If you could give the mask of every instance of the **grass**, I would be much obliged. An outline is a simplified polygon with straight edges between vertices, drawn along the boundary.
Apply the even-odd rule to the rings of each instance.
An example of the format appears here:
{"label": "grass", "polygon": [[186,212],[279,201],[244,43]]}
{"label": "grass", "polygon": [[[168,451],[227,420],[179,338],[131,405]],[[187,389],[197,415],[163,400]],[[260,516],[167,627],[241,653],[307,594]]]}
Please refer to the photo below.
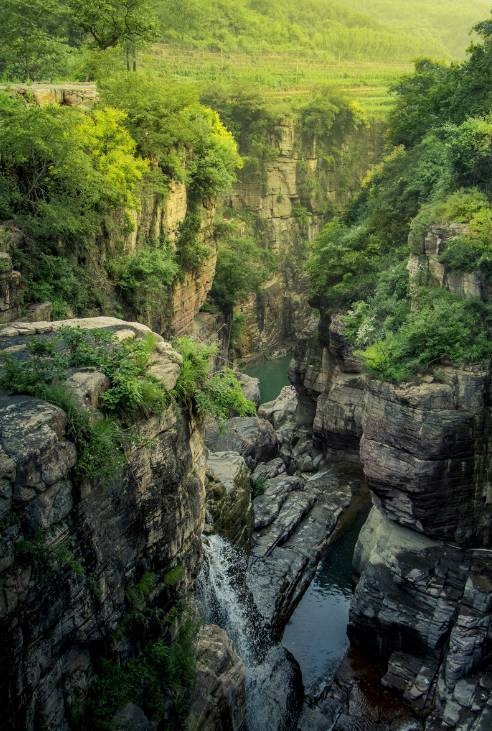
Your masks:
{"label": "grass", "polygon": [[158,44],[145,54],[142,60],[143,68],[150,70],[162,77],[197,84],[204,90],[213,86],[253,88],[279,112],[292,110],[297,104],[306,101],[316,86],[328,84],[358,103],[370,117],[382,117],[392,105],[392,99],[387,90],[402,74],[410,72],[413,67],[412,63],[371,61],[342,61],[338,63],[327,62],[314,58],[297,58],[290,54],[269,54],[223,53],[216,51],[190,48],[186,46]]}

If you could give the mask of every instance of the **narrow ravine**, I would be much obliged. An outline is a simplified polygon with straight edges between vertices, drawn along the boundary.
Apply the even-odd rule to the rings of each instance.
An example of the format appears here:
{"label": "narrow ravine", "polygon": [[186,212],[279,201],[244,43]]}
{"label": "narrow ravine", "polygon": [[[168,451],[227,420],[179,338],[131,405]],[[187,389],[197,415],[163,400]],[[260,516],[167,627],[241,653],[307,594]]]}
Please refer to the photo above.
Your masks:
{"label": "narrow ravine", "polygon": [[[198,583],[198,595],[205,621],[217,624],[226,630],[245,666],[246,674],[247,731],[289,731],[297,728],[297,720],[302,708],[303,698],[314,697],[319,689],[330,683],[348,648],[347,628],[352,589],[352,560],[355,544],[367,513],[359,513],[327,550],[319,565],[313,580],[294,612],[283,634],[272,643],[270,630],[257,610],[254,599],[245,580],[248,564],[248,555],[219,534],[203,535],[203,545],[205,561]],[[260,380],[261,403],[274,400],[288,383],[289,356],[276,359],[262,359],[251,363],[245,370],[248,375]],[[327,466],[329,473],[334,468]]]}
{"label": "narrow ravine", "polygon": [[321,684],[325,685],[331,681],[350,644],[346,634],[352,593],[352,562],[354,550],[360,531],[366,519],[367,515],[365,511],[359,514],[334,545],[327,552],[320,564],[315,577],[288,623],[283,636],[282,643],[294,656],[301,668],[305,690],[309,694],[315,692]]}

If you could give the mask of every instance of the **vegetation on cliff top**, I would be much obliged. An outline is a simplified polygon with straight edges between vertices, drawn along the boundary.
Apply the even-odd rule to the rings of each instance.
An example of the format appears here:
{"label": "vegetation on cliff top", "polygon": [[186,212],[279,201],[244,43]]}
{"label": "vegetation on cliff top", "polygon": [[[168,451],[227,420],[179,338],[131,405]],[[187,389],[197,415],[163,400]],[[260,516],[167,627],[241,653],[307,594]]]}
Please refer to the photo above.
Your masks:
{"label": "vegetation on cliff top", "polygon": [[450,67],[424,60],[417,63],[414,75],[403,78],[397,87],[398,102],[390,117],[390,138],[395,146],[368,178],[360,195],[340,219],[331,222],[314,242],[308,266],[315,298],[321,306],[333,311],[350,307],[349,315],[345,319],[348,335],[357,348],[365,347],[358,355],[373,374],[389,380],[404,381],[443,360],[460,363],[478,362],[492,354],[488,333],[490,313],[486,305],[443,291],[433,290],[431,281],[409,293],[405,263],[408,256],[408,238],[415,254],[424,255],[424,237],[431,224],[462,224],[440,254],[441,262],[454,272],[477,270],[486,278],[490,275],[492,256],[491,160],[492,142],[492,122],[490,116],[490,73],[492,53],[492,22],[486,21],[477,27],[483,42],[472,47],[467,61]]}
{"label": "vegetation on cliff top", "polygon": [[[28,340],[26,357],[4,356],[0,357],[0,390],[13,394],[25,394],[42,399],[63,409],[67,415],[67,434],[76,444],[78,455],[75,474],[78,479],[88,478],[106,486],[121,476],[125,463],[125,448],[133,445],[133,427],[136,420],[158,414],[174,402],[196,409],[199,415],[226,419],[233,413],[241,416],[256,414],[256,407],[245,398],[235,374],[227,368],[211,373],[211,357],[215,352],[213,348],[201,346],[186,338],[176,340],[176,347],[183,357],[183,365],[175,388],[170,393],[150,372],[155,344],[153,334],[144,339],[126,339],[120,342],[114,334],[106,330],[87,330],[71,327],[62,327],[56,333]],[[73,368],[92,368],[106,376],[109,385],[99,396],[97,406],[104,418],[96,418],[78,403],[67,382]]]}
{"label": "vegetation on cliff top", "polygon": [[[38,106],[6,93],[0,93],[0,220],[9,221],[23,233],[13,252],[14,263],[23,275],[24,302],[53,301],[55,317],[113,311],[116,315],[129,308],[133,317],[146,318],[156,301],[163,309],[173,283],[184,271],[198,269],[209,253],[198,238],[201,222],[198,212],[201,202],[229,188],[241,163],[234,139],[221,123],[216,112],[202,105],[193,91],[174,86],[163,90],[161,85],[134,73],[131,80],[119,76],[107,81],[102,93],[102,102],[89,113],[60,106]],[[184,182],[188,191],[188,214],[175,247],[162,240],[147,240],[141,250],[130,254],[125,251],[125,241],[135,223],[130,211],[138,211],[144,192],[166,197],[170,180]],[[94,288],[94,277],[99,278],[99,286]]]}
{"label": "vegetation on cliff top", "polygon": [[139,67],[167,82],[171,78],[186,82],[197,81],[204,90],[218,85],[233,93],[239,88],[255,88],[277,108],[290,109],[294,100],[305,100],[316,86],[327,82],[356,98],[370,113],[381,113],[392,103],[386,91],[416,56],[430,55],[440,59],[461,58],[469,41],[467,29],[484,17],[489,8],[488,0],[442,0],[405,2],[401,0],[311,0],[300,5],[292,0],[270,0],[262,4],[251,0],[187,0],[177,3],[172,0],[110,0],[104,3],[76,0],[5,0],[2,7],[3,24],[0,30],[0,77],[6,80],[103,79],[118,69]]}

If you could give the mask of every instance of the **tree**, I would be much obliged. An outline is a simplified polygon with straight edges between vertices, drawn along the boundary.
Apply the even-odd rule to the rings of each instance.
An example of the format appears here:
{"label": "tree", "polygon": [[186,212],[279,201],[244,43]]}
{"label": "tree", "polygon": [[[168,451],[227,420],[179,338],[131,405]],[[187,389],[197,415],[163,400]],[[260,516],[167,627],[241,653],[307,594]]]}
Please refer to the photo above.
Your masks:
{"label": "tree", "polygon": [[65,7],[57,0],[3,0],[1,12],[2,20],[0,24],[0,75],[9,80],[27,81],[31,80],[50,79],[55,75],[64,73],[69,51],[67,40],[69,32],[69,16]]}
{"label": "tree", "polygon": [[124,49],[126,60],[127,70],[136,70],[136,57],[137,49],[154,40],[157,35],[157,21],[151,7],[150,0],[69,0],[75,24],[88,34],[92,42],[98,49],[103,50],[120,46]]}

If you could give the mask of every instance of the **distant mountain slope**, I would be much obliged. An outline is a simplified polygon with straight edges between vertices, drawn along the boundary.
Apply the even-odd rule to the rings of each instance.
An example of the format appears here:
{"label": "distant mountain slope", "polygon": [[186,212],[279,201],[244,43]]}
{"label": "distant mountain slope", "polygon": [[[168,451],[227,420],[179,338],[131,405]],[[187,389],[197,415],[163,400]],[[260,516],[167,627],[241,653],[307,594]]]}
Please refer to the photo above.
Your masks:
{"label": "distant mountain slope", "polygon": [[429,34],[442,44],[452,56],[463,56],[471,41],[470,30],[478,21],[486,18],[492,7],[492,2],[488,0],[406,0],[343,0],[343,5],[353,11],[363,12],[391,27],[403,31]]}
{"label": "distant mountain slope", "polygon": [[163,41],[184,43],[203,48],[227,52],[290,52],[302,55],[313,55],[334,60],[380,60],[405,61],[420,55],[430,55],[441,58],[461,57],[470,41],[469,28],[488,15],[490,0],[182,0],[178,3],[174,0],[155,0],[163,25]]}

